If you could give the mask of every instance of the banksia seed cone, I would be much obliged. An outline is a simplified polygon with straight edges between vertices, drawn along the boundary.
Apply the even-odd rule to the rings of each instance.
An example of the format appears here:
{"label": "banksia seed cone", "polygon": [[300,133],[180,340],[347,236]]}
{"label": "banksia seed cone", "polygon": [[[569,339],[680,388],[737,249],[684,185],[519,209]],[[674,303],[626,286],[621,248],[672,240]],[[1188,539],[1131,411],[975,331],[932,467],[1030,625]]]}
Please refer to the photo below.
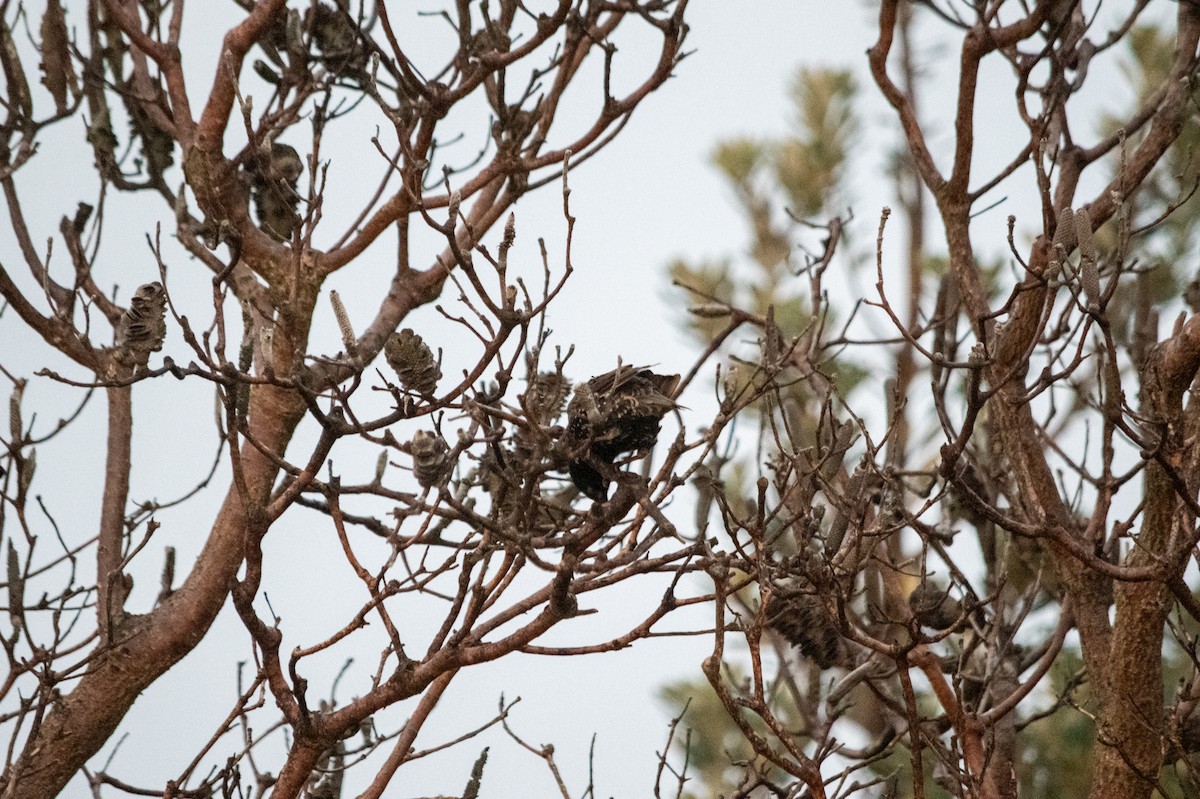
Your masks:
{"label": "banksia seed cone", "polygon": [[1186,754],[1193,754],[1200,751],[1200,713],[1193,712],[1193,714],[1187,717],[1179,726],[1179,737],[1181,747]]}
{"label": "banksia seed cone", "polygon": [[442,375],[431,351],[418,334],[408,327],[396,333],[391,334],[385,343],[385,357],[389,365],[396,373],[402,386],[407,390],[429,397],[435,393],[438,382]]}
{"label": "banksia seed cone", "polygon": [[448,479],[453,469],[453,463],[449,456],[449,446],[438,434],[426,431],[418,431],[413,437],[409,449],[413,460],[413,472],[419,484],[426,489],[444,484]]}
{"label": "banksia seed cone", "polygon": [[928,581],[922,581],[909,597],[908,603],[914,618],[923,626],[942,631],[949,629],[957,622],[962,612],[962,607],[959,601],[949,596],[948,591]]}
{"label": "banksia seed cone", "polygon": [[360,80],[367,78],[364,72],[370,53],[360,40],[358,31],[349,14],[349,3],[344,0],[338,0],[336,7],[323,3],[316,4],[309,18],[313,35],[313,41],[325,67],[338,77]]}
{"label": "banksia seed cone", "polygon": [[524,395],[525,405],[538,423],[545,424],[552,424],[562,412],[564,404],[571,387],[570,381],[558,372],[540,372],[532,379]]}
{"label": "banksia seed cone", "polygon": [[165,291],[161,283],[153,282],[141,286],[135,291],[128,309],[119,322],[116,339],[117,354],[119,359],[128,366],[146,366],[150,354],[161,349],[166,332],[165,317]]}
{"label": "banksia seed cone", "polygon": [[521,403],[528,415],[529,425],[514,426],[513,437],[514,449],[510,463],[516,471],[523,473],[540,467],[552,448],[552,440],[544,429],[554,424],[561,415],[566,398],[570,391],[570,381],[557,372],[542,372],[529,379],[527,388],[521,398]]}
{"label": "banksia seed cone", "polygon": [[252,161],[248,169],[252,177],[251,193],[254,200],[258,222],[263,231],[279,241],[289,240],[299,220],[297,210],[300,198],[296,190],[298,180],[303,171],[303,161],[295,149],[286,144],[274,143],[271,147],[270,155],[264,171],[261,165]]}
{"label": "banksia seed cone", "polygon": [[836,666],[841,658],[840,638],[833,619],[820,599],[812,594],[797,594],[788,596],[776,589],[766,604],[766,624],[799,650],[800,654],[810,659],[822,670]]}

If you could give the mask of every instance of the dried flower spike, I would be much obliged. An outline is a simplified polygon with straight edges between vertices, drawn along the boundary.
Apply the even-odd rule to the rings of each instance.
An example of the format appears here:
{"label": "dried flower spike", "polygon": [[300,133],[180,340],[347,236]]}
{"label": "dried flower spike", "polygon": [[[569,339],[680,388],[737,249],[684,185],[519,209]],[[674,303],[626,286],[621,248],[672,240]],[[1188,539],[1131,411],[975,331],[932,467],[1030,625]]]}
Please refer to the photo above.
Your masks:
{"label": "dried flower spike", "polygon": [[1101,298],[1101,292],[1097,262],[1096,250],[1092,237],[1092,221],[1088,212],[1084,207],[1075,212],[1074,221],[1074,226],[1080,253],[1080,278],[1085,298],[1090,309],[1098,310]]}
{"label": "dried flower spike", "polygon": [[430,349],[413,330],[407,328],[392,334],[385,343],[385,357],[389,365],[396,372],[401,384],[406,390],[430,397],[436,392],[438,382],[442,375]]}
{"label": "dried flower spike", "polygon": [[341,335],[346,354],[351,357],[357,356],[357,339],[350,321],[348,313],[336,290],[332,290],[329,295],[331,304]]}

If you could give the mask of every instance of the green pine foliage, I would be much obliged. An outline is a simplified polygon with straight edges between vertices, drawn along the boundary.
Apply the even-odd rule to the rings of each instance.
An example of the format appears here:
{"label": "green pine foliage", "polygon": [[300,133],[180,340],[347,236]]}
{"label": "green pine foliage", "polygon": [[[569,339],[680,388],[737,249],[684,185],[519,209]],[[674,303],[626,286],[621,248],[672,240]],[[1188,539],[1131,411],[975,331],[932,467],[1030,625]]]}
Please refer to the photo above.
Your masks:
{"label": "green pine foliage", "polygon": [[[716,308],[734,306],[767,318],[771,314],[784,342],[796,341],[815,321],[797,246],[810,231],[803,222],[832,216],[845,198],[846,165],[858,128],[854,78],[844,70],[805,69],[798,72],[790,94],[796,129],[782,140],[741,138],[718,143],[711,160],[727,181],[751,232],[745,252],[705,261],[676,260],[668,268],[673,282],[688,292],[694,311],[683,321],[692,337],[708,345],[728,324]],[[1189,258],[1200,236],[1200,203],[1194,178],[1200,149],[1200,115],[1192,115],[1170,153],[1134,197],[1129,198],[1129,226],[1145,228],[1138,250],[1150,254],[1137,284],[1121,284],[1109,316],[1124,326],[1115,333],[1127,346],[1137,303],[1156,304],[1180,297],[1200,313],[1200,272]],[[1048,678],[1020,711],[1018,775],[1021,796],[1083,799],[1090,789],[1097,732],[1094,703],[1077,645],[1066,645],[1053,666]],[[687,707],[682,726],[690,733],[675,740],[677,748],[687,747],[688,777],[686,798],[703,799],[740,794],[754,774],[772,773],[754,754],[705,679],[701,679],[665,685],[659,696],[674,714]],[[821,673],[802,660],[784,667],[771,706],[803,744],[805,723],[818,716],[824,688]],[[1161,88],[1173,51],[1165,32],[1150,25],[1131,30],[1126,75],[1136,105],[1143,103]],[[910,751],[902,742],[870,767],[880,782],[864,795],[912,797]],[[1052,578],[1050,566],[1021,557],[1028,540],[1013,538],[1004,549],[1008,557],[999,567],[1007,584],[1018,590],[1038,578],[1045,587]],[[727,506],[750,512],[755,477],[745,463],[735,462],[722,474]],[[797,430],[815,430],[818,411],[801,380],[789,388],[787,408]],[[1156,797],[1185,797],[1180,771],[1194,772],[1200,761],[1191,762],[1166,757]],[[1171,641],[1164,662],[1164,691],[1170,695],[1190,670],[1193,656]],[[875,740],[881,732],[871,728],[873,697],[867,691],[851,694],[848,713]],[[1096,232],[1096,246],[1102,257],[1127,257],[1117,251],[1119,219]],[[823,364],[843,393],[851,392],[863,374],[844,363]],[[923,759],[925,796],[951,797],[939,783],[935,762]],[[923,253],[931,287],[947,269],[943,255]],[[931,694],[918,692],[917,700],[926,718],[935,719],[941,711]],[[735,597],[749,615],[758,601],[748,590]],[[997,277],[1008,266],[1002,257],[987,265],[987,275]],[[763,404],[759,413],[781,413],[779,406]],[[1131,152],[1139,137],[1131,136],[1126,148]],[[1115,132],[1115,122],[1106,119],[1107,132]],[[787,548],[787,536],[780,536],[781,551]],[[1159,220],[1165,207],[1175,211]]]}

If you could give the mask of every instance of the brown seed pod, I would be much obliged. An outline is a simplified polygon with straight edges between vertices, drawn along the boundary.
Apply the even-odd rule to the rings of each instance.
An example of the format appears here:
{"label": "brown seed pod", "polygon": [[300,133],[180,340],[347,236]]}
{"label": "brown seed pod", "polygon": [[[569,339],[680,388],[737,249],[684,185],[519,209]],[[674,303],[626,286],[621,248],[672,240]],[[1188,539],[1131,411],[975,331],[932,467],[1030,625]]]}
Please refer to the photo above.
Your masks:
{"label": "brown seed pod", "polygon": [[828,669],[838,664],[842,655],[840,637],[834,621],[824,604],[817,596],[810,594],[788,594],[778,589],[771,594],[766,607],[766,624],[795,647],[804,656],[810,659],[821,669]]}
{"label": "brown seed pod", "polygon": [[312,40],[318,53],[318,60],[335,76],[361,82],[367,78],[364,71],[369,58],[369,51],[361,39],[358,28],[349,11],[349,3],[344,0],[337,0],[336,6],[323,3],[317,3],[306,17],[312,31]]}
{"label": "brown seed pod", "polygon": [[570,381],[559,372],[540,372],[531,380],[523,396],[524,403],[536,422],[543,424],[551,424],[560,416],[571,387]]}
{"label": "brown seed pod", "polygon": [[161,349],[166,334],[165,315],[166,293],[161,283],[153,282],[140,286],[134,293],[129,307],[118,324],[116,339],[117,357],[127,366],[146,366],[150,354]]}
{"label": "brown seed pod", "polygon": [[303,172],[303,161],[297,151],[289,145],[277,142],[272,144],[265,166],[253,161],[246,167],[251,176],[251,193],[255,204],[256,216],[262,230],[280,242],[289,240],[299,220],[297,210],[300,199],[296,189],[299,178]]}
{"label": "brown seed pod", "polygon": [[449,455],[450,449],[447,443],[438,434],[426,431],[417,431],[410,444],[410,451],[413,461],[413,472],[419,484],[426,489],[444,484],[449,478],[454,465]]}
{"label": "brown seed pod", "polygon": [[73,96],[78,93],[77,81],[70,55],[70,41],[63,8],[57,0],[51,0],[48,4],[41,23],[42,48],[41,46],[43,76],[42,81],[54,99],[56,112],[60,114],[68,109],[68,88]]}
{"label": "brown seed pod", "polygon": [[385,343],[385,357],[389,365],[396,373],[402,386],[407,390],[429,397],[435,393],[438,381],[442,375],[431,351],[418,334],[408,327],[398,332],[391,334]]}
{"label": "brown seed pod", "polygon": [[1186,754],[1193,754],[1200,751],[1200,713],[1194,712],[1179,724],[1179,738],[1181,747]]}
{"label": "brown seed pod", "polygon": [[914,618],[923,626],[942,631],[949,629],[954,626],[962,614],[961,602],[949,596],[948,590],[927,581],[922,581],[909,597],[908,603]]}
{"label": "brown seed pod", "polygon": [[9,411],[10,436],[13,443],[18,446],[23,439],[24,429],[21,407],[23,392],[26,384],[25,380],[18,380],[14,386],[13,392],[10,396]]}

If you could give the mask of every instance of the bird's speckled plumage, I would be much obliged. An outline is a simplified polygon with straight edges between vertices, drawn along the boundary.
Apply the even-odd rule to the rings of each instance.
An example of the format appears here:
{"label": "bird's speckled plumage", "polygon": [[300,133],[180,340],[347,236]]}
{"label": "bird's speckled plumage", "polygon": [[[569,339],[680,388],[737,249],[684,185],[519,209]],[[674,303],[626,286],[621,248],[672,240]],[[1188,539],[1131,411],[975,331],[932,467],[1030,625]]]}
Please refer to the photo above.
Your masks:
{"label": "bird's speckled plumage", "polygon": [[647,451],[656,443],[662,418],[677,407],[673,397],[680,380],[679,375],[659,375],[644,367],[623,365],[612,371],[595,377],[577,387],[567,407],[567,425],[564,438],[570,457],[569,471],[576,486],[594,501],[605,501],[614,471],[612,464],[621,453]]}

